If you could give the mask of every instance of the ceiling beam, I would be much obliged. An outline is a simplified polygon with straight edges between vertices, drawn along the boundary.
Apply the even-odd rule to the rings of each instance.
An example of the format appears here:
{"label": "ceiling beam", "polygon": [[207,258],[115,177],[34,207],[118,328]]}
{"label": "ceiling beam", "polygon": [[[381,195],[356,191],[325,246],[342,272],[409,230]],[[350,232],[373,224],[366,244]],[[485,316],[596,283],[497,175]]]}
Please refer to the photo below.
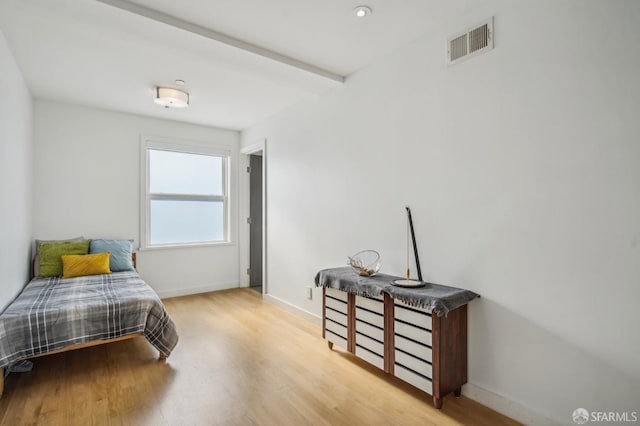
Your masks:
{"label": "ceiling beam", "polygon": [[191,23],[158,11],[123,0],[97,0],[97,1],[144,17],[159,22],[172,26],[236,48],[300,69],[313,74],[341,83],[345,81],[345,77],[318,67],[264,48],[207,28],[196,24]]}

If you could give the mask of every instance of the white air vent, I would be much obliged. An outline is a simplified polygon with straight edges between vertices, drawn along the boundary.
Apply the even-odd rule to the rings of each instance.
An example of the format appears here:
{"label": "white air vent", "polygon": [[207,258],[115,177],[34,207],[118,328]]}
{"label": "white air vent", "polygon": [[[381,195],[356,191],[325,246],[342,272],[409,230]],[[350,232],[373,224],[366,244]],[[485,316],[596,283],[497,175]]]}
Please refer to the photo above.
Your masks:
{"label": "white air vent", "polygon": [[471,28],[456,34],[447,40],[448,63],[452,65],[462,60],[493,49],[493,16],[487,20]]}

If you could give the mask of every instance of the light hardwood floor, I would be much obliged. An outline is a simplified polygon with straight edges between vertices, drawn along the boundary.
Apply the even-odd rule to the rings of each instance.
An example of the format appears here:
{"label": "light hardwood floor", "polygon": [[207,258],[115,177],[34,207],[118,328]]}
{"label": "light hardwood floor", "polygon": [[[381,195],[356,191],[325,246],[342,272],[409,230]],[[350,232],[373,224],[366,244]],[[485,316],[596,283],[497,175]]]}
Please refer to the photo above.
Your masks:
{"label": "light hardwood floor", "polygon": [[435,410],[429,396],[340,350],[330,350],[322,339],[320,326],[262,300],[260,295],[247,288],[169,299],[164,301],[179,330],[180,342],[166,363],[157,361],[157,353],[143,337],[35,359],[33,372],[11,375],[6,379],[4,395],[0,401],[0,425],[89,425],[93,424],[134,425],[468,425],[512,425],[517,423],[464,397],[446,396],[442,410]]}

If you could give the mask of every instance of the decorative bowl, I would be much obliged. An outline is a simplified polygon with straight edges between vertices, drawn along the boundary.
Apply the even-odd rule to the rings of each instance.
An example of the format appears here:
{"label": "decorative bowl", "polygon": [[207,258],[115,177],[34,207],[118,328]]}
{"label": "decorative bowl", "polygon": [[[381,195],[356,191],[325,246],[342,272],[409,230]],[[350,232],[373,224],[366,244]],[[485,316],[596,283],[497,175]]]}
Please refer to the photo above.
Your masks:
{"label": "decorative bowl", "polygon": [[357,253],[352,256],[348,257],[349,261],[348,263],[357,274],[364,277],[371,277],[377,274],[381,266],[379,252],[372,250],[364,250]]}

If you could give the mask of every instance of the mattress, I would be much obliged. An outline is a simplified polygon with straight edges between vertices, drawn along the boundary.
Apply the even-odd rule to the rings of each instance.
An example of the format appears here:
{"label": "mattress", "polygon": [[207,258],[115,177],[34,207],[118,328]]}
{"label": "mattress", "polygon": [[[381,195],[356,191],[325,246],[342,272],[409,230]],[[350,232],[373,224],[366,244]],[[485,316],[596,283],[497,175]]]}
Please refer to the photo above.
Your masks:
{"label": "mattress", "polygon": [[34,279],[28,283],[19,295],[0,315],[0,368],[9,366],[18,361],[64,348],[68,346],[98,340],[107,340],[140,333],[161,353],[168,357],[179,340],[175,325],[154,290],[145,283],[134,270],[109,274],[67,278],[55,277]]}

